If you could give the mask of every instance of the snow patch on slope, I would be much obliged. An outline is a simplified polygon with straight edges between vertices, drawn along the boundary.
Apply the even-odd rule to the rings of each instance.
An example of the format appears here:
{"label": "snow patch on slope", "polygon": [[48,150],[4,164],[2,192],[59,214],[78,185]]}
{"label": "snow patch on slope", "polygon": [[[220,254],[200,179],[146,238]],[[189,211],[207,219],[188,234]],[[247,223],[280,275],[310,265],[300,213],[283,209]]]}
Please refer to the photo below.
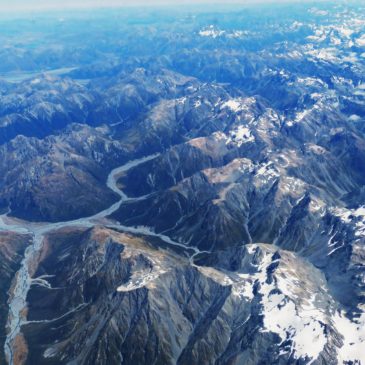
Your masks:
{"label": "snow patch on slope", "polygon": [[[254,299],[254,286],[259,284],[259,293],[262,297],[261,300],[263,321],[264,327],[261,332],[272,332],[278,334],[281,339],[281,354],[290,353],[297,359],[306,360],[308,365],[313,363],[319,356],[327,342],[324,323],[326,323],[325,316],[316,300],[316,293],[319,289],[309,281],[304,286],[300,284],[301,268],[291,268],[297,262],[292,253],[286,253],[284,257],[276,257],[273,248],[262,250],[258,244],[246,245],[248,255],[255,255],[260,251],[261,258],[256,273],[236,273],[225,280],[227,285],[232,285],[232,294],[240,299],[249,301]],[[269,272],[275,273],[269,280]]]}
{"label": "snow patch on slope", "polygon": [[259,291],[262,296],[262,302],[263,308],[262,312],[265,330],[276,333],[280,336],[282,343],[289,340],[291,341],[290,351],[296,359],[304,359],[309,360],[308,365],[315,361],[323,350],[327,342],[325,333],[325,329],[321,322],[324,321],[324,315],[315,305],[313,300],[307,300],[304,305],[294,304],[292,298],[300,295],[302,300],[306,298],[314,298],[315,293],[310,291],[313,288],[307,287],[299,288],[299,279],[294,272],[288,275],[285,268],[280,266],[275,270],[275,279],[270,284],[267,279],[268,267],[276,262],[273,255],[266,255],[260,268],[261,274]]}
{"label": "snow patch on slope", "polygon": [[250,129],[240,124],[237,128],[229,132],[229,139],[228,137],[227,143],[231,143],[232,142],[238,146],[236,147],[239,147],[244,144],[247,143],[251,142],[255,142],[255,138],[252,134]]}
{"label": "snow patch on slope", "polygon": [[215,39],[216,38],[221,36],[226,32],[221,30],[216,29],[213,25],[210,25],[209,27],[199,31],[199,35],[202,37],[210,37]]}
{"label": "snow patch on slope", "polygon": [[[365,359],[365,313],[362,313],[361,317],[353,322],[345,316],[344,312],[338,313],[333,317],[334,324],[338,332],[344,337],[343,339],[344,343],[342,347],[339,349],[338,356],[339,363],[348,362],[352,361],[356,364],[361,364],[360,360],[361,361]],[[357,360],[359,362],[354,362]]]}
{"label": "snow patch on slope", "polygon": [[237,98],[231,99],[223,103],[221,106],[222,109],[226,109],[225,108],[229,109],[233,112],[237,113],[238,112],[245,111],[249,111],[249,108],[253,105],[254,105],[256,101],[255,98],[251,97],[249,98]]}
{"label": "snow patch on slope", "polygon": [[356,232],[355,231],[355,236],[360,237],[365,237],[365,206],[363,206],[356,209],[336,208],[332,210],[335,216],[339,217],[344,223],[349,224],[354,224]]}

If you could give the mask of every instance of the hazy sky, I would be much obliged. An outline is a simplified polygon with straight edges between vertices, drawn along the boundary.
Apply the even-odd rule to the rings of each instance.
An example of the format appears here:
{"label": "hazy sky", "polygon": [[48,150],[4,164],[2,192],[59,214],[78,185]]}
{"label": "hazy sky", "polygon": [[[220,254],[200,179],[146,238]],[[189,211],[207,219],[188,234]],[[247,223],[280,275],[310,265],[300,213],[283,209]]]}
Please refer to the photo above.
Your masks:
{"label": "hazy sky", "polygon": [[225,0],[0,0],[0,11],[8,11],[31,10],[59,8],[81,8],[98,7],[121,6],[155,5],[177,5],[190,4],[213,3],[220,3],[224,4],[229,3],[236,3],[243,4],[247,3],[270,2],[288,2],[301,1],[299,0]]}

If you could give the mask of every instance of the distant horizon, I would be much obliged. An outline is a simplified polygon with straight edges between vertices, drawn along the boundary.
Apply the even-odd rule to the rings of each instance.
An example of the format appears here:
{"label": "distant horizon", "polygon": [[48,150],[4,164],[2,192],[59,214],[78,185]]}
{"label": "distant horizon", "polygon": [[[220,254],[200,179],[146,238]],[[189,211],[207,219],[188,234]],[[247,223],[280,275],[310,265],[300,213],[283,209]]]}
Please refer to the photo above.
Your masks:
{"label": "distant horizon", "polygon": [[241,5],[271,4],[280,4],[301,3],[305,2],[314,4],[320,2],[334,2],[330,0],[321,0],[317,1],[309,0],[233,0],[226,1],[220,0],[181,0],[177,1],[173,0],[154,0],[150,1],[144,0],[110,0],[106,1],[94,0],[78,1],[66,0],[62,1],[58,0],[54,1],[36,0],[24,1],[26,0],[13,0],[10,5],[8,0],[0,0],[0,12],[6,13],[21,12],[30,12],[39,11],[80,9],[109,8],[115,8],[147,6],[148,7],[161,6],[165,7],[186,5],[193,6],[206,5],[208,4],[220,6]]}

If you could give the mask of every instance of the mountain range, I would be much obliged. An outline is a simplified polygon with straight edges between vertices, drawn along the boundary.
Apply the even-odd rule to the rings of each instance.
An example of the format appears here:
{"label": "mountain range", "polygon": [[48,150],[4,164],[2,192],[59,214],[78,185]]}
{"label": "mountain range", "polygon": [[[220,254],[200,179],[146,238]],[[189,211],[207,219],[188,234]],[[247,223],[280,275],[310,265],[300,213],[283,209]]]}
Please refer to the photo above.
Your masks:
{"label": "mountain range", "polygon": [[90,364],[235,364],[359,365],[365,362],[365,126],[365,7],[356,1],[347,3],[238,5],[205,9],[188,8],[139,8],[73,12],[51,12],[17,20],[1,19],[0,89],[0,364],[23,365]]}

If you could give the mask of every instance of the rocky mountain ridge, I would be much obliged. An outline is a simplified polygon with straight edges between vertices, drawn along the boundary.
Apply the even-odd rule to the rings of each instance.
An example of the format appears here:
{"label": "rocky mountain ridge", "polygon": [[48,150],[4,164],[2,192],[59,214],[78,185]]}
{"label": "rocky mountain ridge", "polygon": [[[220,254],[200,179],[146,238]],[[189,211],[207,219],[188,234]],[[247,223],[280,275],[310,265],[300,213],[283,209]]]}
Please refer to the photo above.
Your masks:
{"label": "rocky mountain ridge", "polygon": [[[365,361],[364,344],[365,223],[364,34],[365,20],[360,5],[334,4],[327,8],[299,4],[289,11],[284,5],[275,10],[258,7],[225,12],[165,13],[95,14],[90,26],[92,43],[81,28],[90,13],[51,22],[64,32],[55,32],[46,17],[34,19],[34,29],[42,29],[34,39],[28,21],[22,20],[27,36],[0,20],[9,33],[21,42],[0,51],[7,81],[0,81],[0,228],[1,284],[5,295],[0,297],[1,343],[0,361],[12,364],[253,364],[360,364]],[[7,72],[16,66],[30,75],[13,78]],[[34,66],[54,68],[38,74]],[[24,54],[29,58],[29,69],[24,70]]]}

